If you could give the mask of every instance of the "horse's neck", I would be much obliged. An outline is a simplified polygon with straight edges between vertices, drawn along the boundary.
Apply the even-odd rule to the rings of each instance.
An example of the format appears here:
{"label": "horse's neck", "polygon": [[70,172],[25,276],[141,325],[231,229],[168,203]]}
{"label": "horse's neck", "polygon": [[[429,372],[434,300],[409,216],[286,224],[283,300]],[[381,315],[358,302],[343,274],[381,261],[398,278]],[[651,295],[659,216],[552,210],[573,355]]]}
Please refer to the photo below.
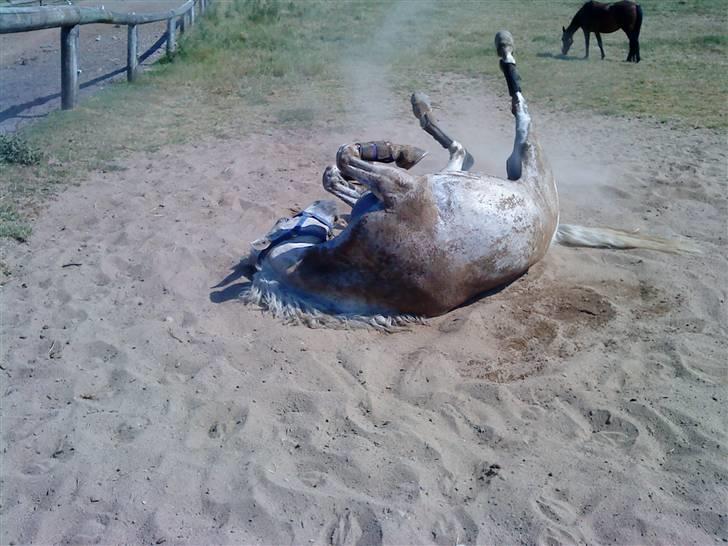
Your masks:
{"label": "horse's neck", "polygon": [[582,26],[581,19],[583,13],[585,9],[584,5],[574,16],[570,24],[566,29],[567,34],[572,35]]}

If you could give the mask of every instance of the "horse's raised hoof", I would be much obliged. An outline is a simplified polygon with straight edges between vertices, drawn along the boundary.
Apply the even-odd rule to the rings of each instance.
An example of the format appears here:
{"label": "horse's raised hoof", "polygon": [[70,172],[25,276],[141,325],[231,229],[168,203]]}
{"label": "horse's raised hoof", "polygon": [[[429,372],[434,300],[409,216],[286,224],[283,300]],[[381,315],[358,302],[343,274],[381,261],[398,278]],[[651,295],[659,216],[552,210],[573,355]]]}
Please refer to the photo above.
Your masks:
{"label": "horse's raised hoof", "polygon": [[432,115],[431,105],[429,97],[424,92],[414,92],[411,97],[411,101],[413,112],[416,118],[422,122],[426,117]]}
{"label": "horse's raised hoof", "polygon": [[394,144],[388,141],[372,141],[358,144],[359,152],[359,156],[362,160],[389,163],[394,162],[399,168],[409,169],[418,163],[428,152],[414,146],[406,145]]}
{"label": "horse's raised hoof", "polygon": [[498,31],[495,37],[495,45],[497,53],[504,63],[513,64],[517,64],[514,57],[515,49],[514,41],[510,32],[506,30]]}
{"label": "horse's raised hoof", "polygon": [[405,169],[409,169],[418,163],[427,155],[427,151],[411,145],[393,145],[392,148],[393,155],[395,159],[395,164],[399,167]]}

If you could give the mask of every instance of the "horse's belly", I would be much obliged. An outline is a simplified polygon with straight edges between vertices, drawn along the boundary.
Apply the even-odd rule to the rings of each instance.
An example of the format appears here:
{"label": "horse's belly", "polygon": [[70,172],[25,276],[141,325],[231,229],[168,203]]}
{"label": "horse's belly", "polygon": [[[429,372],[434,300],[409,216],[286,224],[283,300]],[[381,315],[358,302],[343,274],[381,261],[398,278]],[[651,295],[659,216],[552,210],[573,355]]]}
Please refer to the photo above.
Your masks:
{"label": "horse's belly", "polygon": [[469,276],[479,278],[484,282],[512,277],[524,271],[544,253],[543,240],[551,238],[555,222],[549,218],[549,213],[538,206],[525,187],[513,182],[493,178],[451,179],[444,178],[433,182],[432,188],[439,214],[435,237],[438,245],[446,251],[451,263],[451,271],[469,271]]}

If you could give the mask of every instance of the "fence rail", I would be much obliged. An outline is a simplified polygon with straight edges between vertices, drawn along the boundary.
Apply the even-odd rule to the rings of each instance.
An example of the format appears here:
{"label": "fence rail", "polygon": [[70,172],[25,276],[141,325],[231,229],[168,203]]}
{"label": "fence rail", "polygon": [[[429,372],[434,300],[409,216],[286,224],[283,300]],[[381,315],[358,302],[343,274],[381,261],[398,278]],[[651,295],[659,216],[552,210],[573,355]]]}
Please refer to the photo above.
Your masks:
{"label": "fence rail", "polygon": [[5,0],[5,4],[0,4],[0,8],[3,7],[25,6],[34,5],[45,6],[56,4],[64,4],[68,5],[73,3],[73,0]]}
{"label": "fence rail", "polygon": [[127,78],[130,82],[135,80],[138,74],[139,55],[138,46],[138,25],[167,20],[166,41],[166,51],[170,56],[176,51],[176,30],[179,22],[180,30],[184,31],[194,24],[196,6],[202,16],[212,0],[187,0],[177,8],[163,12],[153,13],[115,12],[102,8],[67,6],[20,7],[4,7],[0,5],[0,34],[23,32],[52,28],[61,28],[61,101],[62,109],[73,109],[78,102],[79,86],[78,72],[79,60],[79,37],[81,25],[97,23],[124,25],[128,26],[127,53]]}

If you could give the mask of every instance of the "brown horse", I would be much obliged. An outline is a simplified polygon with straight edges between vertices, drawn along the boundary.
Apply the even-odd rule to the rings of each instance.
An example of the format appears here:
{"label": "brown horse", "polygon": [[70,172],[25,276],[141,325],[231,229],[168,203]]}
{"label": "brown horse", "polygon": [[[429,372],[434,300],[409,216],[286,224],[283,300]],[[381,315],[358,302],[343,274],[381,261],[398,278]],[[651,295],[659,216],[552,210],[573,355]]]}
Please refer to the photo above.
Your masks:
{"label": "brown horse", "polygon": [[626,33],[629,40],[629,52],[626,62],[640,62],[639,37],[643,16],[641,6],[629,0],[624,0],[610,4],[591,1],[585,3],[574,16],[568,28],[562,27],[562,54],[566,55],[573,42],[573,36],[578,28],[582,28],[585,38],[585,58],[589,57],[589,49],[590,33],[594,31],[601,53],[601,59],[605,58],[601,37],[601,33],[611,33],[621,29]]}

